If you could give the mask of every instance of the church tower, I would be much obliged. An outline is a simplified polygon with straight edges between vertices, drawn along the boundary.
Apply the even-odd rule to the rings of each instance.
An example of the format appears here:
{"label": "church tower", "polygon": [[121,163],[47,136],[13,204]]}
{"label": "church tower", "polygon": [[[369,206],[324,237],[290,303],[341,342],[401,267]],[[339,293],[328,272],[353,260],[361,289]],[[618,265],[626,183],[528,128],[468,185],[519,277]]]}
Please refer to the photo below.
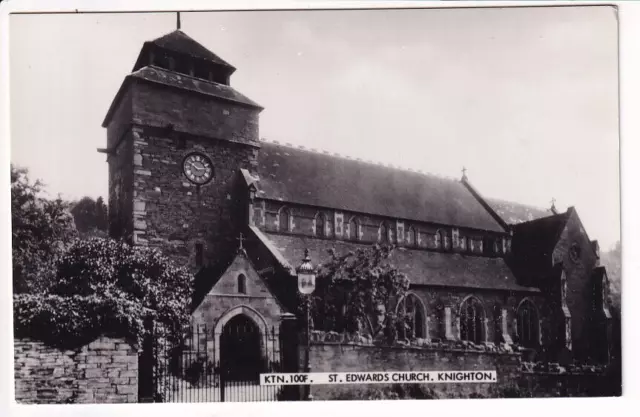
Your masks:
{"label": "church tower", "polygon": [[110,107],[103,123],[107,131],[107,148],[98,150],[107,154],[109,174],[109,197],[110,235],[115,238],[124,238],[137,245],[156,247],[182,265],[189,266],[194,271],[205,265],[214,263],[225,256],[225,248],[233,248],[238,228],[244,219],[242,213],[244,195],[238,184],[241,168],[253,174],[257,167],[259,114],[263,108],[230,86],[230,80],[235,68],[181,31],[177,30],[155,40],[145,42],[131,73],[126,76]]}

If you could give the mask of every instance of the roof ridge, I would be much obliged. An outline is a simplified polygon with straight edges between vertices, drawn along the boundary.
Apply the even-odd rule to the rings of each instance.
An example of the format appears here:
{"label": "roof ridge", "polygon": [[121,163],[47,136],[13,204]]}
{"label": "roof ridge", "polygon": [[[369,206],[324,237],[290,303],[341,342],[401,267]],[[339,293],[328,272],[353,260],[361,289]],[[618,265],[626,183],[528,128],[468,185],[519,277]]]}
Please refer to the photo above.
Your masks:
{"label": "roof ridge", "polygon": [[390,163],[379,161],[366,160],[359,157],[341,154],[324,149],[320,149],[309,147],[302,145],[294,145],[288,142],[283,143],[276,140],[271,140],[264,138],[260,138],[260,142],[273,144],[281,147],[304,151],[323,156],[338,158],[354,162],[359,163],[393,169],[402,172],[421,175],[449,181],[460,182],[460,180],[454,177],[423,171],[424,170],[408,167],[404,167]]}

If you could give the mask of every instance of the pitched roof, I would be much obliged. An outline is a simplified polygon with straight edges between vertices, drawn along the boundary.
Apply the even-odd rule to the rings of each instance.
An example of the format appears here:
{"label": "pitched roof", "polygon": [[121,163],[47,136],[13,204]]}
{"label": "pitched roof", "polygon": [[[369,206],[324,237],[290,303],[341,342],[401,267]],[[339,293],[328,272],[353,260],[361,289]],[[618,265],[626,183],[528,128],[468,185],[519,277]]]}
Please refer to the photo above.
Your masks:
{"label": "pitched roof", "polygon": [[[484,289],[539,292],[537,288],[526,287],[519,285],[504,259],[472,256],[455,253],[446,253],[398,248],[393,252],[390,260],[391,264],[407,275],[413,285],[448,287],[459,287]],[[304,257],[304,250],[308,248],[313,264],[318,265],[330,259],[329,250],[334,248],[338,254],[342,254],[367,246],[360,244],[349,242],[320,239],[310,237],[264,233],[270,241],[273,247],[279,252],[289,265],[299,265]]]}
{"label": "pitched roof", "polygon": [[505,231],[460,181],[360,161],[262,141],[258,159],[258,197],[295,203],[411,220],[500,232]]}
{"label": "pitched roof", "polygon": [[180,30],[176,30],[172,32],[149,42],[159,47],[173,51],[186,54],[196,58],[203,59],[226,67],[235,70],[233,66],[218,56],[196,41]]}
{"label": "pitched roof", "polygon": [[213,96],[257,108],[262,109],[260,105],[242,94],[229,85],[227,85],[205,80],[154,66],[147,66],[129,75],[131,77],[142,79],[149,81],[185,89],[204,94]]}
{"label": "pitched roof", "polygon": [[564,228],[569,217],[569,211],[514,225],[513,229],[514,233],[513,245],[526,241],[527,248],[530,252],[533,248],[546,249],[553,249],[560,236],[560,234]]}
{"label": "pitched roof", "polygon": [[513,228],[512,252],[514,256],[514,267],[519,275],[522,274],[523,277],[537,275],[545,271],[549,271],[552,266],[551,261],[551,256],[570,215],[569,211],[557,214],[522,223],[516,224]]}
{"label": "pitched roof", "polygon": [[550,209],[546,209],[498,199],[485,198],[487,202],[502,219],[508,224],[516,224],[533,220],[553,215],[553,213]]}
{"label": "pitched roof", "polygon": [[146,66],[128,75],[123,82],[111,105],[103,122],[103,127],[107,127],[112,115],[115,110],[120,99],[126,90],[127,84],[133,80],[141,80],[172,87],[175,87],[206,95],[215,97],[261,110],[263,109],[260,105],[242,94],[229,85],[222,84],[193,77],[155,66]]}

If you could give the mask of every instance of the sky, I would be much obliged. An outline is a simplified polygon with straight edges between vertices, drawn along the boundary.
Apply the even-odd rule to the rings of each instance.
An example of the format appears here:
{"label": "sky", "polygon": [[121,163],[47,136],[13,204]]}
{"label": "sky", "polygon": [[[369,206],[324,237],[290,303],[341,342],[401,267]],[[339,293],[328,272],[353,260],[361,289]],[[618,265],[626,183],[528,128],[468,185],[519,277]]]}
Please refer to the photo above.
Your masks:
{"label": "sky", "polygon": [[[500,9],[328,11],[197,12],[181,14],[182,30],[237,68],[231,79],[232,86],[266,108],[260,115],[260,137],[460,179],[462,167],[481,195],[548,208],[553,197],[559,210],[575,206],[591,239],[597,239],[606,251],[620,238],[618,96],[618,22],[613,8],[604,6]],[[176,28],[175,13],[118,14],[12,15],[10,19],[10,80],[11,160],[45,182],[50,194],[72,199],[107,195],[108,176],[106,158],[96,150],[106,146],[106,131],[100,125],[124,77],[131,71],[143,42],[162,36]]]}

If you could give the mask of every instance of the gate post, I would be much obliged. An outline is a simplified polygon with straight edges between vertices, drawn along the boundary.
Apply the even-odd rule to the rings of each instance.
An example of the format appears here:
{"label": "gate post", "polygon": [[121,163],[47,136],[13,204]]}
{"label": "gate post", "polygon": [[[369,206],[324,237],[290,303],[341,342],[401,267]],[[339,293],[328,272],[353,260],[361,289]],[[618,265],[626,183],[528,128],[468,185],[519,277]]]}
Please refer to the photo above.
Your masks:
{"label": "gate post", "polygon": [[[297,322],[296,316],[290,313],[285,313],[280,316],[280,327],[279,331],[280,341],[280,360],[282,373],[295,373],[299,372],[299,340]],[[299,386],[291,385],[286,385],[282,387],[283,400],[290,401],[300,401],[300,391]]]}
{"label": "gate post", "polygon": [[157,352],[154,352],[155,327],[152,319],[147,318],[144,322],[145,331],[146,333],[143,339],[139,354],[139,358],[138,379],[139,379],[138,394],[139,402],[143,403],[154,402],[157,384],[157,371],[156,358]]}

